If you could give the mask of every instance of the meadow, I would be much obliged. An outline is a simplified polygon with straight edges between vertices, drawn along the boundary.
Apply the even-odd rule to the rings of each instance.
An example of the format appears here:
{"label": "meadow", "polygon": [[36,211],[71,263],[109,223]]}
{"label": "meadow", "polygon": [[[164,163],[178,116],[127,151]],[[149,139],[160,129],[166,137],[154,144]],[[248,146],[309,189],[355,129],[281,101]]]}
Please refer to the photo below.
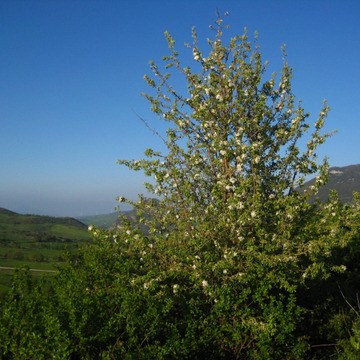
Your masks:
{"label": "meadow", "polygon": [[74,254],[77,252],[79,245],[83,244],[90,241],[90,237],[88,233],[86,225],[72,218],[56,218],[47,216],[29,215],[23,215],[15,213],[5,209],[0,209],[0,298],[4,296],[9,289],[14,270],[5,268],[21,268],[28,267],[32,269],[45,271],[31,271],[35,277],[52,274],[48,271],[55,271],[58,265],[64,262],[64,252],[68,251]]}

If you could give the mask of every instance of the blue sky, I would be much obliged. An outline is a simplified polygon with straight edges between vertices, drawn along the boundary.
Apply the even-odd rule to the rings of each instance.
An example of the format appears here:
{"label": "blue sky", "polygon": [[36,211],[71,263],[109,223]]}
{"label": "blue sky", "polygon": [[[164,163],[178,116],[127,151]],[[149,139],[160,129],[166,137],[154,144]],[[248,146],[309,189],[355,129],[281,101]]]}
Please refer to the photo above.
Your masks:
{"label": "blue sky", "polygon": [[122,195],[135,199],[137,193],[143,193],[143,175],[116,164],[117,159],[142,158],[147,147],[159,148],[161,144],[137,117],[136,113],[142,116],[157,130],[162,131],[166,128],[149,110],[149,104],[139,93],[149,91],[143,77],[149,70],[149,59],[159,63],[162,56],[167,55],[167,44],[163,34],[166,29],[172,34],[185,65],[192,65],[191,50],[184,47],[184,42],[191,42],[191,28],[196,25],[201,44],[210,36],[209,25],[214,21],[217,7],[221,13],[228,11],[227,22],[231,27],[226,36],[242,34],[245,26],[251,35],[257,29],[264,60],[270,60],[269,71],[281,71],[281,45],[286,42],[289,63],[294,69],[293,89],[296,96],[302,99],[304,108],[311,113],[313,123],[321,109],[322,101],[326,97],[332,110],[329,115],[326,130],[338,129],[337,133],[318,152],[320,157],[329,156],[331,166],[342,166],[359,163],[360,106],[358,85],[360,81],[360,20],[360,2],[356,0],[301,0],[253,0],[131,1],[56,0],[50,1],[2,0],[0,7],[0,206],[22,213],[32,213],[59,216],[79,216],[112,212],[116,204],[115,197]]}

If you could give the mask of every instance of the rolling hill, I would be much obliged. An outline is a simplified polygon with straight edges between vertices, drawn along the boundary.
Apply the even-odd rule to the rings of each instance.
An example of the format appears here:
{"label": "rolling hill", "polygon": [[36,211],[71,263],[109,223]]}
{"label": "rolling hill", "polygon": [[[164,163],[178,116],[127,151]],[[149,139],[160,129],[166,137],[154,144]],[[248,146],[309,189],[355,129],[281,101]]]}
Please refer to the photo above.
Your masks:
{"label": "rolling hill", "polygon": [[118,218],[119,216],[118,212],[114,212],[112,213],[99,215],[78,217],[77,219],[88,226],[90,225],[94,225],[100,227],[104,229],[110,229]]}
{"label": "rolling hill", "polygon": [[28,266],[32,269],[47,271],[56,269],[56,264],[60,263],[64,260],[63,255],[64,250],[68,250],[75,254],[79,245],[91,241],[86,225],[76,219],[67,217],[61,218],[47,216],[31,215],[22,215],[0,207],[0,267],[2,267],[0,274],[0,296],[8,290],[12,273],[11,268]]}
{"label": "rolling hill", "polygon": [[[92,225],[106,229],[110,230],[122,226],[122,222],[117,211],[114,213],[99,215],[76,218],[83,222],[87,225]],[[122,212],[131,223],[135,226],[137,214],[135,210],[130,210],[128,211],[124,211]],[[140,229],[146,232],[146,227],[140,224]]]}

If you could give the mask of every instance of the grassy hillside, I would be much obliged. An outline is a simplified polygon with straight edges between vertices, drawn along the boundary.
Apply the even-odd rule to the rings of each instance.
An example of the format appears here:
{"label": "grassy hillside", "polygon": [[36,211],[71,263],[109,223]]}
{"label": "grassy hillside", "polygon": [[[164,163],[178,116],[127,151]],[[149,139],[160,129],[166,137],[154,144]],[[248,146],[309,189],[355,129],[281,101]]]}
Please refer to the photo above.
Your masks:
{"label": "grassy hillside", "polygon": [[76,218],[83,223],[87,225],[94,225],[102,228],[107,229],[111,228],[118,218],[118,212],[113,212],[115,213],[112,213],[100,215],[88,216],[80,217]]}
{"label": "grassy hillside", "polygon": [[[56,270],[56,264],[63,262],[63,254],[64,250],[75,252],[80,244],[91,240],[86,225],[75,219],[71,218],[58,218],[46,216],[30,215],[21,215],[2,208],[0,208],[0,267],[20,267],[29,266],[31,269]],[[6,291],[9,285],[12,271],[5,269],[0,269],[0,297],[2,292]],[[38,271],[36,275],[41,275]]]}

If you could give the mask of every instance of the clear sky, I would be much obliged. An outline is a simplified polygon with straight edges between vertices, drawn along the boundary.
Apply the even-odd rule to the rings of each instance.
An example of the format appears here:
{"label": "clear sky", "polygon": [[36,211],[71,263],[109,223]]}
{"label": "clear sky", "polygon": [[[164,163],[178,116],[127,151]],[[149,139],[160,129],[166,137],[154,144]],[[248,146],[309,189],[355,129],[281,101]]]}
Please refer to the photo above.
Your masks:
{"label": "clear sky", "polygon": [[360,1],[353,0],[202,0],[183,1],[137,0],[99,1],[87,0],[0,0],[0,206],[17,212],[64,216],[77,216],[110,213],[116,205],[115,197],[122,195],[136,199],[136,194],[143,192],[143,175],[116,164],[117,159],[140,159],[147,147],[159,148],[160,143],[138,118],[136,113],[143,117],[159,131],[166,129],[149,110],[149,103],[139,94],[149,90],[142,76],[149,72],[149,59],[161,64],[161,57],[168,54],[164,31],[168,30],[174,38],[185,65],[192,65],[191,50],[184,47],[184,42],[192,43],[191,28],[196,25],[200,39],[210,37],[209,25],[215,20],[216,8],[222,13],[230,12],[226,20],[231,27],[227,36],[242,34],[245,26],[251,35],[257,29],[264,60],[270,60],[269,73],[281,71],[281,45],[286,42],[289,63],[294,69],[293,89],[314,122],[321,109],[323,98],[327,99],[332,110],[329,115],[326,130],[338,129],[337,133],[318,152],[321,158],[327,154],[331,166],[342,166],[360,163],[360,88]]}

